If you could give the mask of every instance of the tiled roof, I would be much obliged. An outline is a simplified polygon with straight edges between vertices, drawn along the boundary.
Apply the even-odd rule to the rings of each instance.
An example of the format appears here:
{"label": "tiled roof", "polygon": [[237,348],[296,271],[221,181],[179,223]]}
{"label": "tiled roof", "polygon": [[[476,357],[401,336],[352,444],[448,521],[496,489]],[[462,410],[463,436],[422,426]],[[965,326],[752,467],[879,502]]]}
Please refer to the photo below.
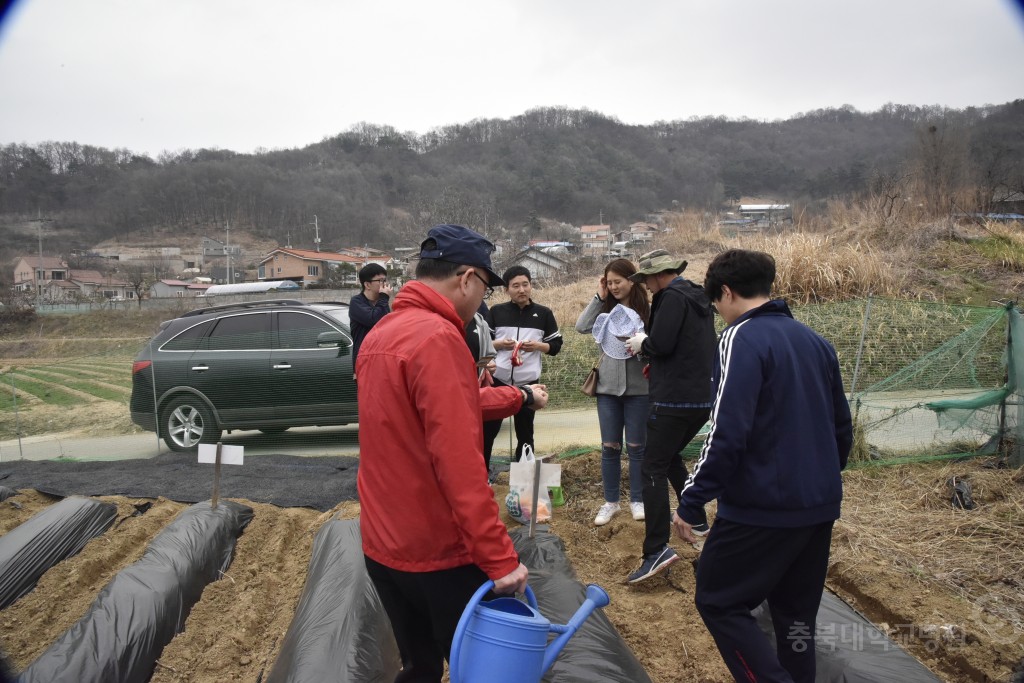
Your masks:
{"label": "tiled roof", "polygon": [[318,252],[314,250],[297,249],[289,248],[278,248],[271,252],[260,261],[262,262],[267,260],[276,252],[293,255],[299,258],[307,260],[336,261],[354,263],[362,263],[363,259],[347,255],[334,252]]}
{"label": "tiled roof", "polygon": [[[42,259],[42,268],[47,269],[66,269],[67,267],[63,260],[58,257],[47,257],[45,255]],[[39,268],[40,258],[37,256],[24,256],[23,258],[28,266],[35,268]]]}

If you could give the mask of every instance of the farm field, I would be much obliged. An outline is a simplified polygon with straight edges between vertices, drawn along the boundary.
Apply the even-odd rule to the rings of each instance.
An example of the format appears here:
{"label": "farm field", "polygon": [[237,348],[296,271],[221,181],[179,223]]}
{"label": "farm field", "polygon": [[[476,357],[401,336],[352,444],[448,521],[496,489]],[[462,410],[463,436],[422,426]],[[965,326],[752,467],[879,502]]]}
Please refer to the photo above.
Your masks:
{"label": "farm field", "polygon": [[20,430],[21,437],[55,433],[77,433],[85,435],[107,435],[130,434],[138,431],[130,421],[129,408],[132,356],[86,356],[63,360],[44,358],[10,359],[0,364],[0,440],[15,438]]}
{"label": "farm field", "polygon": [[[1024,602],[1019,583],[1024,555],[1019,530],[1024,518],[1024,474],[990,467],[984,458],[945,464],[927,464],[847,471],[843,518],[836,528],[828,586],[904,646],[942,681],[1009,681],[1024,662]],[[180,632],[165,650],[151,680],[158,682],[258,681],[274,664],[304,583],[314,533],[330,518],[355,518],[359,503],[343,500],[328,512],[244,502],[253,506],[255,516],[239,539],[233,563],[222,579],[208,586]],[[607,526],[595,529],[590,522],[600,502],[600,453],[593,452],[563,461],[563,484],[568,504],[557,509],[550,530],[562,538],[580,582],[601,584],[612,597],[606,613],[655,683],[729,681],[729,677],[693,605],[694,575],[689,563],[699,551],[674,539],[673,545],[684,558],[665,576],[631,587],[622,580],[636,566],[644,526],[622,512]],[[0,646],[18,670],[26,666],[85,612],[98,592],[116,572],[140,558],[148,543],[187,505],[159,498],[145,514],[133,516],[135,499],[103,497],[118,506],[120,523],[89,543],[83,552],[48,571],[34,591],[0,613]],[[5,533],[55,501],[27,489],[0,505],[0,533]],[[952,509],[947,481],[954,474],[972,483],[976,510]],[[500,501],[507,490],[501,477],[494,491]]]}
{"label": "farm field", "polygon": [[[976,459],[848,470],[843,516],[835,529],[828,587],[910,652],[938,678],[949,683],[1021,681],[1024,670],[1024,472],[994,468],[992,460]],[[792,239],[795,256],[778,251],[781,277],[795,301],[833,301],[817,321],[794,313],[824,334],[834,335],[848,381],[853,372],[863,320],[862,307],[850,300],[867,292],[893,297],[891,323],[877,324],[874,346],[868,337],[861,386],[888,377],[973,323],[972,312],[940,310],[938,305],[951,290],[971,294],[948,299],[985,304],[1020,288],[1020,270],[970,258],[971,243],[945,243],[940,226],[914,232],[908,247],[853,251],[801,234]],[[261,681],[274,662],[303,587],[314,533],[331,517],[355,518],[359,503],[341,500],[329,513],[251,502],[256,516],[239,539],[234,562],[223,578],[207,587],[180,634],[164,650],[152,681]],[[568,505],[558,509],[550,530],[562,538],[580,581],[601,584],[612,597],[606,613],[655,683],[686,681],[716,683],[731,680],[693,605],[694,576],[690,564],[700,550],[673,540],[683,560],[666,576],[632,587],[623,578],[638,565],[643,526],[623,512],[599,530],[591,525],[601,497],[599,453],[591,452],[563,461],[563,483]],[[18,395],[20,432],[125,433],[132,430],[127,407],[132,357],[160,319],[105,315],[100,319],[43,321],[54,328],[2,336],[0,346],[0,439],[14,435],[12,382]],[[20,670],[84,613],[94,597],[117,571],[138,559],[148,544],[186,505],[160,498],[146,514],[132,517],[134,499],[111,497],[124,521],[46,574],[36,590],[0,613],[0,647]],[[593,344],[571,330],[576,317],[593,295],[596,276],[560,287],[538,289],[536,300],[552,307],[567,338],[563,352],[546,366],[554,402],[586,401],[576,388],[594,359]],[[0,506],[0,533],[5,533],[54,501],[28,489]],[[717,245],[687,238],[674,250],[691,258],[687,275],[699,280]],[[996,345],[979,347],[977,367],[1001,377],[1002,335]],[[953,476],[970,483],[977,507],[969,511],[951,506]],[[919,256],[928,266],[927,288],[914,278]],[[890,254],[896,267],[883,269],[880,254]],[[96,343],[113,329],[126,337]],[[500,478],[494,493],[502,501],[506,490]],[[969,276],[986,285],[975,293]]]}

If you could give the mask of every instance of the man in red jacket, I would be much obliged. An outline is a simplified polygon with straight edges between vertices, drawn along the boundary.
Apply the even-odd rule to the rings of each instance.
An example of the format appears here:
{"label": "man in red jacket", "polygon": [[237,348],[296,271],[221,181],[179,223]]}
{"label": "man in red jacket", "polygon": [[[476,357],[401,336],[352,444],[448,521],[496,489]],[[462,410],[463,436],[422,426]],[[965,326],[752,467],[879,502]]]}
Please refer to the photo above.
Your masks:
{"label": "man in red jacket", "polygon": [[[404,665],[395,682],[440,681],[460,615],[476,589],[491,578],[498,594],[523,592],[529,573],[518,557],[499,514],[484,468],[480,394],[474,360],[464,339],[464,328],[491,289],[504,283],[491,267],[492,244],[479,234],[462,226],[440,225],[431,229],[422,245],[415,280],[407,284],[394,300],[393,310],[372,329],[362,344],[357,364],[361,443],[358,484],[361,507],[360,525],[366,566],[391,622]],[[509,392],[518,392],[524,405],[534,402],[533,389],[508,387]]]}

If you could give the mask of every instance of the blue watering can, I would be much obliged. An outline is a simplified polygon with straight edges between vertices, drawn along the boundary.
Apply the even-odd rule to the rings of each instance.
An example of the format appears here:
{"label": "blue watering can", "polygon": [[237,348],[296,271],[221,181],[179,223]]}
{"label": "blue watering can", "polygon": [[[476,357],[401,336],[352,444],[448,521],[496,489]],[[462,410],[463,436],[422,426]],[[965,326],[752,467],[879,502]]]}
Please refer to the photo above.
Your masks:
{"label": "blue watering can", "polygon": [[[584,602],[566,625],[551,624],[539,611],[534,592],[527,585],[525,593],[529,605],[509,596],[481,603],[483,597],[495,584],[488,580],[473,595],[462,614],[453,639],[450,658],[450,679],[452,683],[539,683],[568,641],[595,609],[609,604],[609,596],[600,586],[588,584]],[[551,643],[547,643],[549,632],[559,634]]]}

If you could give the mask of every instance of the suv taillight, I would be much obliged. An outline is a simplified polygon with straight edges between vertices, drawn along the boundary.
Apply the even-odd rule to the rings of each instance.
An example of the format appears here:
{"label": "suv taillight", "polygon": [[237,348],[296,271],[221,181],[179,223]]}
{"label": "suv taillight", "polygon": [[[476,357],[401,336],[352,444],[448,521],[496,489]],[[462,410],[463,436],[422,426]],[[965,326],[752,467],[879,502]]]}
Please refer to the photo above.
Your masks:
{"label": "suv taillight", "polygon": [[145,361],[134,361],[132,367],[132,373],[133,375],[142,370],[152,365],[152,361],[147,360]]}

